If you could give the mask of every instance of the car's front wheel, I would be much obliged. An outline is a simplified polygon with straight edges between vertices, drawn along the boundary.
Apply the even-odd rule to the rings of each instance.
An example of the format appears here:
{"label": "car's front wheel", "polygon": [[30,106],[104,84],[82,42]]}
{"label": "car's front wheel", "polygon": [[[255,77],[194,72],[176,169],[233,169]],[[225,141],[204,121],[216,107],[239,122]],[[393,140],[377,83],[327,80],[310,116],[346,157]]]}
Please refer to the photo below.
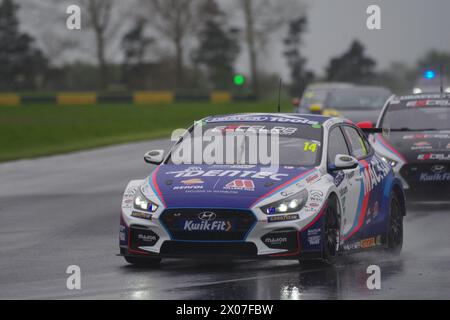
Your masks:
{"label": "car's front wheel", "polygon": [[398,254],[401,252],[403,243],[403,215],[400,203],[398,199],[396,194],[393,194],[390,201],[389,222],[388,226],[387,241],[387,252],[394,254]]}
{"label": "car's front wheel", "polygon": [[322,248],[321,259],[313,261],[303,260],[300,257],[299,261],[302,267],[306,267],[322,265],[333,265],[336,261],[338,254],[340,231],[340,226],[338,206],[336,199],[330,198],[325,205],[322,232]]}
{"label": "car's front wheel", "polygon": [[124,258],[126,261],[127,262],[133,265],[140,266],[148,266],[148,267],[152,266],[156,266],[160,264],[161,260],[160,258],[156,258],[152,257],[153,258],[141,257],[133,257],[125,256]]}
{"label": "car's front wheel", "polygon": [[334,264],[338,255],[338,244],[340,232],[340,227],[338,211],[336,201],[333,201],[333,199],[329,199],[326,206],[324,215],[323,230],[323,235],[322,256],[325,263],[330,264]]}

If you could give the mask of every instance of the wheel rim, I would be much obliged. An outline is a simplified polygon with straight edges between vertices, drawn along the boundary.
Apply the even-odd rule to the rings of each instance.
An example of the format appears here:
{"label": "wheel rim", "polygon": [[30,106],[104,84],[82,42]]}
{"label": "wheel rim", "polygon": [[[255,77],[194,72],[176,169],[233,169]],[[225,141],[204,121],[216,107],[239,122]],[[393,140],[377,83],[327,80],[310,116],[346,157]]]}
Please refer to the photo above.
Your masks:
{"label": "wheel rim", "polygon": [[338,226],[335,215],[332,208],[328,207],[326,212],[325,227],[325,251],[327,256],[332,257],[336,256],[337,242],[338,237],[339,233]]}
{"label": "wheel rim", "polygon": [[403,236],[402,219],[400,208],[398,203],[394,198],[391,202],[390,209],[390,217],[389,240],[389,245],[391,248],[395,248],[401,245],[402,243]]}

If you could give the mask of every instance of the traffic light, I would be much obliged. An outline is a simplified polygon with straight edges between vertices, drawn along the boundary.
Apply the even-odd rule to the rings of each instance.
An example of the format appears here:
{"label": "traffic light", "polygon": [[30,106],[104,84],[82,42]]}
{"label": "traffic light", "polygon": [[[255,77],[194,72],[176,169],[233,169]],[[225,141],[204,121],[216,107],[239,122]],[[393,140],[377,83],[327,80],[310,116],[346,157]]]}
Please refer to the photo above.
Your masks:
{"label": "traffic light", "polygon": [[234,74],[233,81],[234,85],[238,86],[242,86],[244,85],[246,80],[245,78],[246,77],[241,74],[236,74],[235,76]]}

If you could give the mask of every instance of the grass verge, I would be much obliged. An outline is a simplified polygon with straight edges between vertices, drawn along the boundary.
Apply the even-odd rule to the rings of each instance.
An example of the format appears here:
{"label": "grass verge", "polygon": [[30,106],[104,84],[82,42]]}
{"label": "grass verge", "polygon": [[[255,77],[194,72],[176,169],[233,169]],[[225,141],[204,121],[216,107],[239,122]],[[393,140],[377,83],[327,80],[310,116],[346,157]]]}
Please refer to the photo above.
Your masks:
{"label": "grass verge", "polygon": [[[192,122],[208,115],[247,112],[275,112],[275,102],[252,102],[250,103],[234,103],[219,105],[215,105],[208,103],[179,103],[168,105],[156,105],[142,106],[123,104],[80,106],[35,105],[15,107],[0,106],[0,162],[63,153],[109,145],[156,138],[167,137],[175,128],[187,128]],[[290,112],[291,108],[285,103],[285,111]]]}

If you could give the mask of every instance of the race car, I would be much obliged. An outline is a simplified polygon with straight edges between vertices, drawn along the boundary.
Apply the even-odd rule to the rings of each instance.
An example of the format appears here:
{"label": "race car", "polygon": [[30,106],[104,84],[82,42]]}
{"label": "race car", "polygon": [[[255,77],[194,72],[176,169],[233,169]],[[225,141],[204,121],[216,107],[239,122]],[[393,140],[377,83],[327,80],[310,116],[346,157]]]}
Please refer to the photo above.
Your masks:
{"label": "race car", "polygon": [[328,90],[324,96],[321,102],[317,102],[302,113],[321,114],[326,116],[343,117],[355,122],[366,120],[376,121],[382,109],[386,102],[392,95],[391,91],[383,87],[375,86],[355,86],[349,87],[341,87]]}
{"label": "race car", "polygon": [[425,94],[401,96],[396,96],[389,99],[382,111],[375,128],[372,128],[371,122],[363,122],[358,125],[365,130],[373,133],[369,139],[375,150],[394,170],[396,174],[402,181],[409,202],[432,200],[449,200],[450,188],[450,94],[444,93],[442,94]]}
{"label": "race car", "polygon": [[316,260],[331,264],[341,254],[378,248],[393,253],[400,252],[403,241],[403,218],[406,213],[404,194],[401,181],[395,177],[391,167],[376,154],[359,128],[347,120],[316,115],[250,113],[212,116],[200,120],[180,136],[166,155],[162,150],[149,151],[144,155],[145,162],[158,165],[146,179],[129,181],[122,199],[119,236],[120,254],[131,264],[156,264],[166,257],[246,259],[250,258],[297,259],[301,262]]}

